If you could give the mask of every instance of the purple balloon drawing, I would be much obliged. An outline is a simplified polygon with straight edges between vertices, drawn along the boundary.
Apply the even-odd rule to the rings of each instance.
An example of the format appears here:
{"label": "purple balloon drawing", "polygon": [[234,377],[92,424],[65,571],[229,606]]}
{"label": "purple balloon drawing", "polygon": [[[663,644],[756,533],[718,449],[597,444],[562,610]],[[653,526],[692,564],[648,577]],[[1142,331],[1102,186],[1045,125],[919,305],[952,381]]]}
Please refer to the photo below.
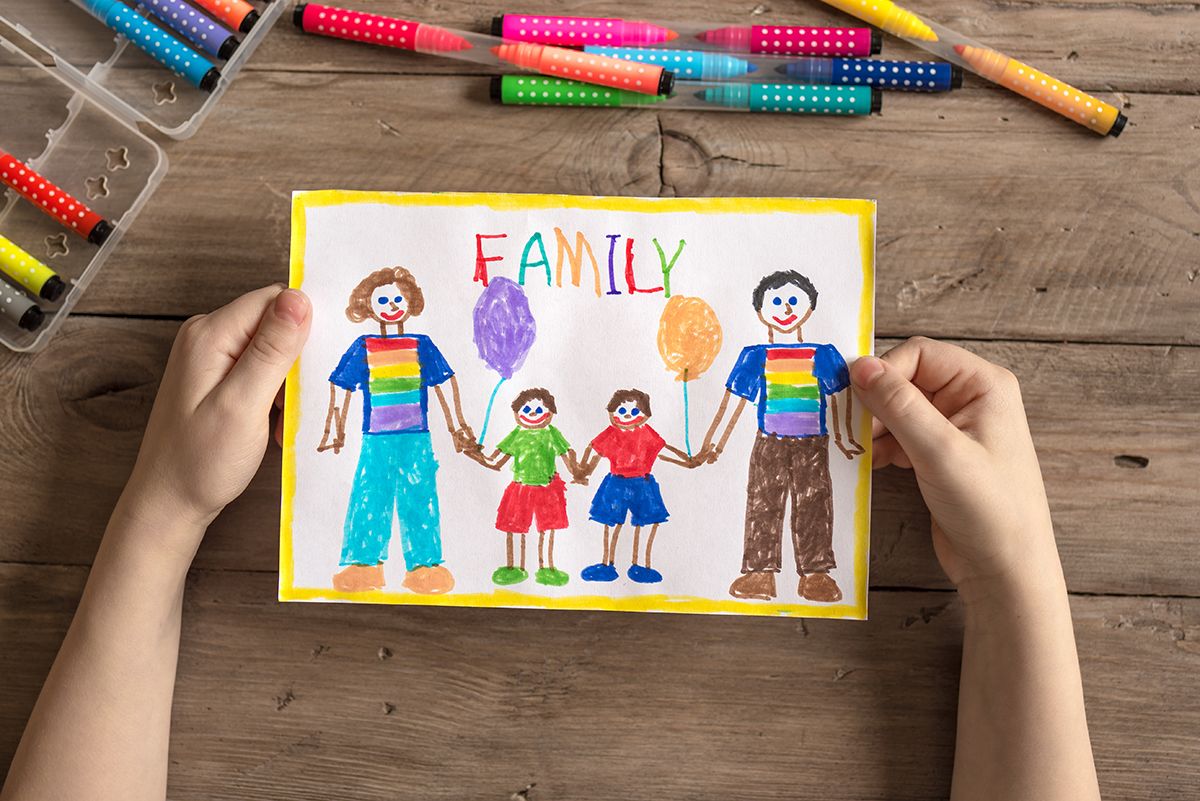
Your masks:
{"label": "purple balloon drawing", "polygon": [[479,356],[487,366],[499,374],[500,378],[490,396],[479,440],[481,445],[486,435],[493,404],[500,387],[522,366],[536,339],[536,324],[523,288],[515,281],[501,276],[492,279],[480,296],[473,310],[474,340]]}

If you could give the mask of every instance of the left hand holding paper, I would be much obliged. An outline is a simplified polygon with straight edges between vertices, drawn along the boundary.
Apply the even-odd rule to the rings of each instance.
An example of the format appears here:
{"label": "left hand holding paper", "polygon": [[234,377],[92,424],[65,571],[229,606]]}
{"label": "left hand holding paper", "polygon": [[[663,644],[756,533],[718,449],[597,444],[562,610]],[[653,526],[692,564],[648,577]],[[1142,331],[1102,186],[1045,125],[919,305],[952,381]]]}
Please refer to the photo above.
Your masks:
{"label": "left hand holding paper", "polygon": [[[209,314],[194,317],[183,323],[172,349],[126,494],[137,501],[139,512],[165,514],[202,527],[212,520],[223,507],[243,492],[262,461],[270,431],[269,416],[284,380],[308,336],[312,309],[305,294],[275,285],[252,292]],[[197,542],[179,545],[194,548]]]}

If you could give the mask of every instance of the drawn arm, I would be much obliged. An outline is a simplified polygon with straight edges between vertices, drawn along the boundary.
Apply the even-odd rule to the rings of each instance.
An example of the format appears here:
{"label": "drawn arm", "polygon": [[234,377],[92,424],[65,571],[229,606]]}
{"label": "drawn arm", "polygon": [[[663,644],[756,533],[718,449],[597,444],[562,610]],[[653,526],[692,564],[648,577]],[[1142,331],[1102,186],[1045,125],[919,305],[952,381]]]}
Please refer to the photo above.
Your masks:
{"label": "drawn arm", "polygon": [[[864,447],[853,438],[853,404],[852,395],[848,390],[830,396],[830,414],[833,426],[835,443],[848,460],[865,452]],[[839,408],[838,395],[845,394],[845,434],[843,434],[838,412]]]}
{"label": "drawn arm", "polygon": [[480,446],[476,443],[474,434],[470,426],[466,423],[462,409],[460,392],[457,377],[452,375],[449,379],[454,410],[452,415],[451,409],[440,384],[433,387],[445,419],[448,431],[452,438],[456,452],[470,452],[479,450]]}
{"label": "drawn arm", "polygon": [[662,452],[659,453],[657,459],[664,462],[689,468],[693,468],[704,462],[687,455],[686,452],[673,446],[666,444]]}
{"label": "drawn arm", "polygon": [[[329,404],[322,439],[317,449],[319,453],[331,449],[336,455],[344,445],[346,420],[352,395],[352,390],[343,390],[344,394],[340,408],[337,402],[337,395],[339,388],[336,384],[330,383],[330,391]],[[330,438],[331,430],[334,435],[331,442]]]}
{"label": "drawn arm", "polygon": [[697,455],[703,462],[714,463],[723,450],[747,403],[747,399],[739,397],[726,426],[718,441],[714,444],[713,439],[727,411],[732,394],[727,388],[721,402],[706,435],[702,446]]}
{"label": "drawn arm", "polygon": [[465,452],[469,458],[483,466],[493,470],[500,471],[503,467],[510,460],[511,456],[503,453],[498,449],[494,450],[490,455],[485,455],[480,447]]}
{"label": "drawn arm", "polygon": [[595,453],[590,443],[585,449],[584,453],[577,460],[576,465],[576,469],[572,471],[573,477],[573,483],[586,485],[591,474],[599,463],[601,459],[600,455]]}

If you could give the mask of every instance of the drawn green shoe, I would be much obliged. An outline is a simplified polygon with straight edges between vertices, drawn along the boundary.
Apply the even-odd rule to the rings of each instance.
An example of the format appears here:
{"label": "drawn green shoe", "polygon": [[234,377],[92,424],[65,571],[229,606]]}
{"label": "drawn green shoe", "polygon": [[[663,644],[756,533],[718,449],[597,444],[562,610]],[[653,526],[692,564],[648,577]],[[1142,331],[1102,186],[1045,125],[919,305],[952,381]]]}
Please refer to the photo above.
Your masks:
{"label": "drawn green shoe", "polygon": [[492,575],[492,580],[495,584],[503,586],[518,584],[528,578],[528,573],[525,569],[513,566],[501,566],[494,571]]}
{"label": "drawn green shoe", "polygon": [[540,584],[551,586],[563,586],[567,584],[569,580],[569,575],[565,572],[556,568],[550,567],[539,568],[535,576],[535,581]]}

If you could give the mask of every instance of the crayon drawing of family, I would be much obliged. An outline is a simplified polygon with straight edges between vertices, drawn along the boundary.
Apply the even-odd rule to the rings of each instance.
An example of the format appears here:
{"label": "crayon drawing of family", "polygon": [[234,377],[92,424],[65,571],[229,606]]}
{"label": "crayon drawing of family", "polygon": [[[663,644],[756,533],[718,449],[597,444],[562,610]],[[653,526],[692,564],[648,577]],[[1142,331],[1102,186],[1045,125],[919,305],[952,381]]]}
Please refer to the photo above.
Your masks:
{"label": "crayon drawing of family", "polygon": [[791,269],[767,274],[751,291],[752,309],[765,329],[765,342],[746,345],[739,354],[701,446],[693,455],[669,443],[652,427],[651,397],[639,388],[617,388],[604,406],[605,426],[578,452],[553,422],[558,412],[556,395],[543,386],[523,389],[510,404],[515,426],[486,454],[464,416],[459,384],[448,362],[430,337],[407,329],[426,308],[421,287],[408,268],[392,266],[371,272],[351,291],[345,314],[354,323],[370,323],[379,330],[356,338],[330,375],[329,403],[318,451],[339,453],[346,443],[346,423],[354,392],[362,393],[362,441],[348,501],[338,573],[332,577],[335,590],[354,593],[383,588],[393,528],[398,529],[405,570],[402,586],[415,594],[447,594],[456,579],[444,563],[437,484],[438,465],[430,434],[431,417],[444,421],[455,451],[491,470],[511,469],[511,480],[500,496],[494,524],[505,540],[506,562],[491,573],[494,585],[511,586],[527,581],[527,536],[537,532],[536,583],[551,587],[567,585],[572,577],[554,562],[555,535],[568,527],[565,472],[573,484],[585,485],[603,460],[609,467],[594,493],[587,516],[602,532],[601,558],[578,574],[584,582],[618,582],[617,547],[623,529],[632,528],[631,560],[624,576],[641,585],[664,580],[651,561],[654,539],[670,516],[653,468],[660,462],[690,470],[717,462],[748,404],[754,406],[756,431],[749,459],[742,565],[728,592],[737,599],[771,600],[777,597],[776,574],[782,571],[785,518],[788,522],[798,575],[797,595],[810,602],[834,603],[843,595],[831,572],[836,566],[833,544],[833,494],[829,467],[830,439],[847,460],[865,452],[853,435],[853,411],[846,360],[832,344],[805,341],[801,328],[816,311],[818,291],[807,277]]}

